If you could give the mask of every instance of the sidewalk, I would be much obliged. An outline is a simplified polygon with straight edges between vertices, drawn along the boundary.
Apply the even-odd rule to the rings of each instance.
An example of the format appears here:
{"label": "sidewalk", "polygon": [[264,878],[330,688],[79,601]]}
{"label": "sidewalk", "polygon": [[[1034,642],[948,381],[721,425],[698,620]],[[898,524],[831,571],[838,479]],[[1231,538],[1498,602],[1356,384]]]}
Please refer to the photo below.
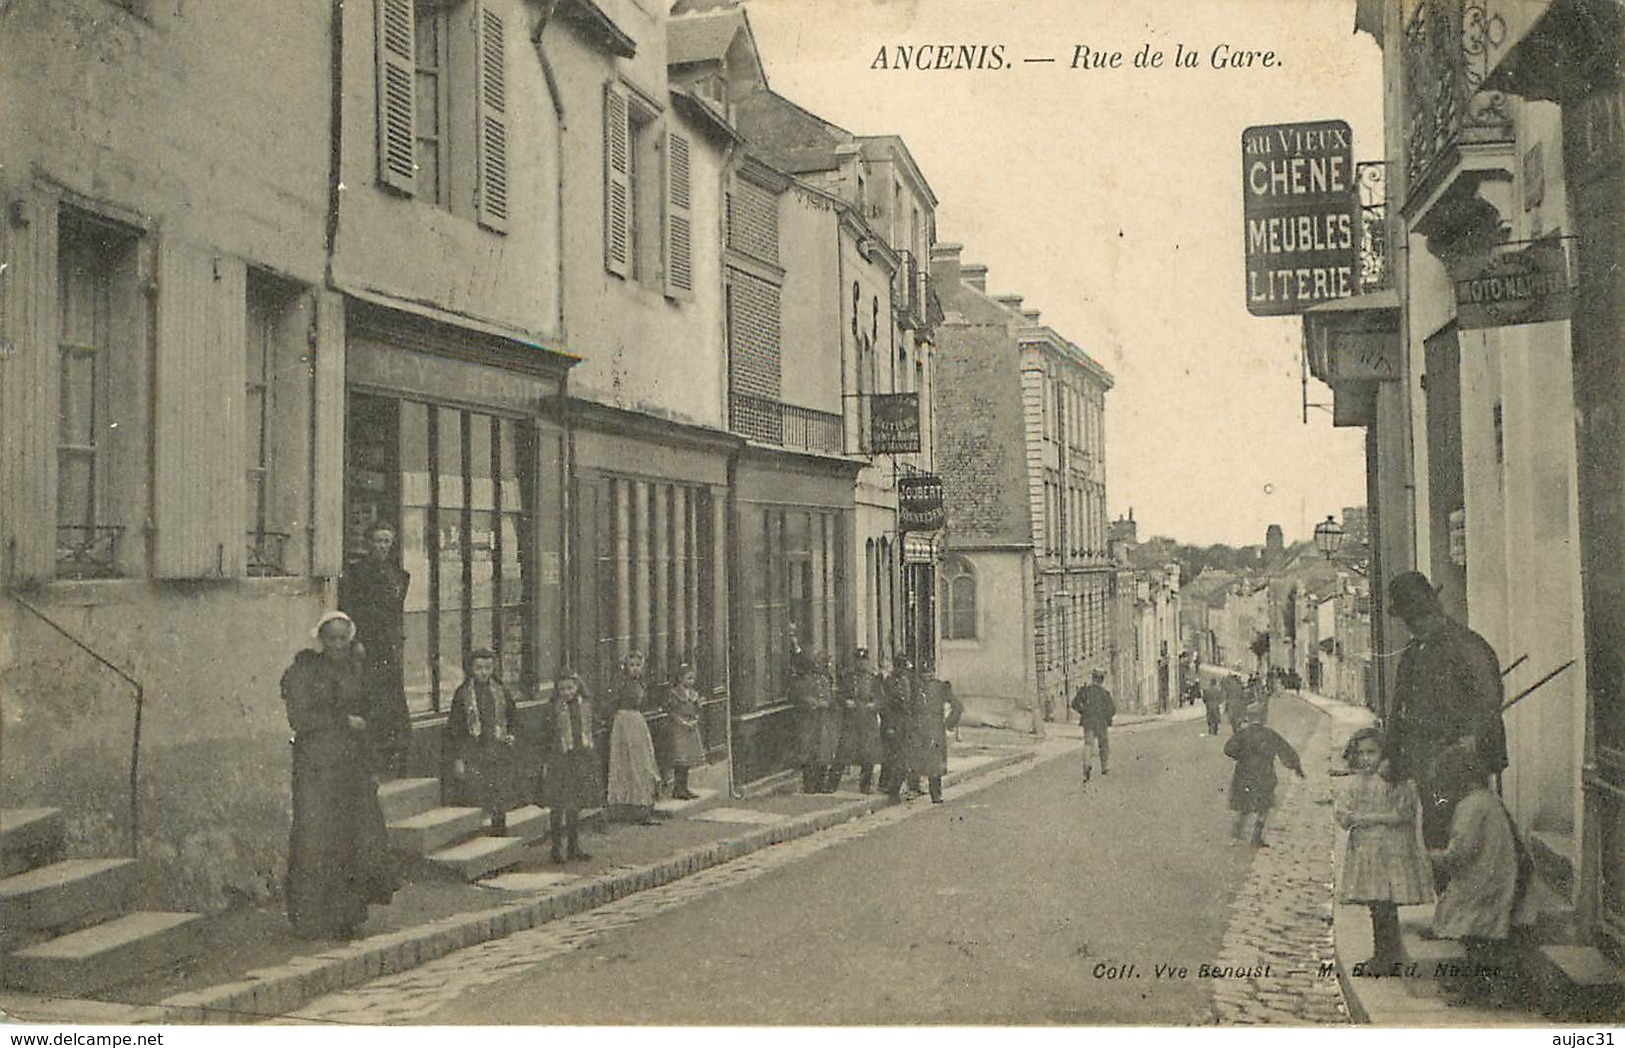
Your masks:
{"label": "sidewalk", "polygon": [[[66,999],[0,991],[0,1019],[85,1024],[246,1023],[290,1012],[316,997],[414,967],[458,949],[544,924],[872,813],[893,804],[884,793],[860,794],[850,773],[836,794],[706,794],[696,801],[663,801],[658,807],[668,818],[658,827],[612,824],[584,834],[583,845],[594,857],[588,862],[553,865],[546,842],[533,843],[520,863],[498,875],[471,884],[420,880],[406,884],[389,906],[374,908],[361,939],[343,945],[314,943],[294,937],[279,909],[248,907],[212,916],[197,958],[184,968],[159,972],[103,992],[101,1000]],[[1076,733],[1056,731],[1045,738],[994,728],[966,728],[950,741],[948,791],[957,784],[1020,762],[1048,759],[1077,747]],[[1127,717],[1118,723],[1156,720],[1152,717]],[[799,788],[799,775],[783,787]],[[922,797],[904,804],[930,804]]]}
{"label": "sidewalk", "polygon": [[[1421,933],[1431,925],[1433,905],[1401,907],[1404,952],[1415,965],[1407,974],[1398,976],[1354,975],[1355,967],[1374,953],[1369,912],[1363,905],[1334,905],[1333,934],[1338,975],[1351,1016],[1358,1022],[1379,1026],[1412,1027],[1552,1026],[1552,1022],[1530,1008],[1495,1009],[1454,1004],[1444,995],[1434,977],[1440,966],[1463,962],[1465,954],[1458,942],[1424,939]],[[1333,754],[1340,752],[1342,741],[1356,730],[1374,722],[1371,712],[1305,690],[1296,694],[1328,715],[1334,742]],[[1343,856],[1343,837],[1339,832],[1333,862],[1338,884]]]}

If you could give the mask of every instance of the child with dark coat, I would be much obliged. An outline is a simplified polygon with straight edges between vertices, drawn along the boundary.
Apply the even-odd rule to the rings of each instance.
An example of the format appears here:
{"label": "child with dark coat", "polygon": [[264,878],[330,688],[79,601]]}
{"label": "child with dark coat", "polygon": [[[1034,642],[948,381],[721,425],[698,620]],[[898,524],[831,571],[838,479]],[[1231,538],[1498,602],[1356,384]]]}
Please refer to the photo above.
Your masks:
{"label": "child with dark coat", "polygon": [[496,657],[492,650],[480,649],[469,654],[467,679],[455,690],[443,732],[442,754],[448,765],[443,780],[443,790],[448,802],[483,808],[489,813],[493,834],[506,833],[506,813],[516,800],[513,778],[514,725],[517,719],[515,703],[495,675]]}
{"label": "child with dark coat", "polygon": [[1250,842],[1257,847],[1267,847],[1264,831],[1268,813],[1274,806],[1277,780],[1274,766],[1277,759],[1303,779],[1304,773],[1299,756],[1293,747],[1279,734],[1264,724],[1260,715],[1256,712],[1247,714],[1238,730],[1225,742],[1224,754],[1236,761],[1229,794],[1229,807],[1236,813],[1232,829],[1232,845],[1240,840],[1249,814],[1255,819]]}
{"label": "child with dark coat", "polygon": [[574,675],[567,675],[556,681],[553,701],[546,721],[548,728],[544,744],[543,801],[550,809],[551,858],[554,863],[566,862],[566,844],[569,859],[583,861],[592,857],[579,846],[579,813],[582,808],[595,807],[603,802],[604,790],[594,732],[595,723],[593,705],[580,678]]}

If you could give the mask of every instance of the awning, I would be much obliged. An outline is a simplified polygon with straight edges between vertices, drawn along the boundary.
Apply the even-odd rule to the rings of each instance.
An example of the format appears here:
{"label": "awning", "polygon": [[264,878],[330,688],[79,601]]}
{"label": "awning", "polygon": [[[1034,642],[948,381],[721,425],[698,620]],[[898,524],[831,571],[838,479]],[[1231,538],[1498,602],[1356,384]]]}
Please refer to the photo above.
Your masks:
{"label": "awning", "polygon": [[1524,37],[1516,44],[1483,82],[1483,89],[1511,92],[1527,98],[1560,101],[1590,94],[1620,81],[1625,51],[1625,3],[1620,0],[1553,0]]}

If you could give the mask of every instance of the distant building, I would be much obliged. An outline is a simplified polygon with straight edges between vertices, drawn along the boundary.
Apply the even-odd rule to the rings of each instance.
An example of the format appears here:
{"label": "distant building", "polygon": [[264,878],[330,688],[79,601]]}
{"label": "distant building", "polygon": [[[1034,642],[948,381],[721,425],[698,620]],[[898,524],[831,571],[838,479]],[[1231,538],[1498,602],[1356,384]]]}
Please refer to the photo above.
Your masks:
{"label": "distant building", "polygon": [[932,282],[945,316],[938,330],[937,412],[944,419],[975,419],[976,425],[940,426],[936,443],[948,514],[947,554],[942,567],[939,665],[971,709],[992,719],[1037,727],[1045,717],[1065,717],[1067,697],[1095,667],[1111,670],[1111,563],[1108,552],[1104,473],[1104,399],[1114,380],[1090,353],[1039,321],[1038,310],[1024,309],[1019,295],[992,296],[986,290],[986,267],[962,264],[959,245],[939,244],[932,254]]}

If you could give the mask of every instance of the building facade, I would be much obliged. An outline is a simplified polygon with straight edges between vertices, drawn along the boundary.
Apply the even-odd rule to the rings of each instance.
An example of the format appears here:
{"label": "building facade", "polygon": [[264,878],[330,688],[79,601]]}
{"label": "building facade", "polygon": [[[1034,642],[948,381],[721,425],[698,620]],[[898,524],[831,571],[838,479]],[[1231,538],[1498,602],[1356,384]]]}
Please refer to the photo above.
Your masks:
{"label": "building facade", "polygon": [[[1342,423],[1366,426],[1372,565],[1373,641],[1378,654],[1399,650],[1407,638],[1381,603],[1387,579],[1412,567],[1429,575],[1451,613],[1485,636],[1503,666],[1510,761],[1501,785],[1545,879],[1563,901],[1558,934],[1617,950],[1625,933],[1622,733],[1617,598],[1619,462],[1613,417],[1619,400],[1619,207],[1621,178],[1620,11],[1618,3],[1409,0],[1358,5],[1357,28],[1372,34],[1383,49],[1386,126],[1383,230],[1389,285],[1305,315],[1305,340],[1315,373],[1333,387]],[[1474,292],[1498,273],[1516,269],[1554,275],[1542,285],[1557,291],[1489,309]],[[1391,682],[1377,675],[1377,705],[1383,709]]]}
{"label": "building facade", "polygon": [[991,297],[986,291],[986,267],[962,264],[959,245],[939,244],[932,256],[932,281],[945,315],[937,333],[936,408],[945,417],[987,419],[986,427],[939,429],[936,455],[946,495],[948,525],[941,583],[939,665],[969,708],[988,719],[1040,730],[1044,719],[1064,718],[1069,698],[1093,667],[1113,671],[1111,624],[1112,574],[1107,550],[1104,481],[1104,397],[1114,380],[1088,353],[1046,326],[1014,296]]}

